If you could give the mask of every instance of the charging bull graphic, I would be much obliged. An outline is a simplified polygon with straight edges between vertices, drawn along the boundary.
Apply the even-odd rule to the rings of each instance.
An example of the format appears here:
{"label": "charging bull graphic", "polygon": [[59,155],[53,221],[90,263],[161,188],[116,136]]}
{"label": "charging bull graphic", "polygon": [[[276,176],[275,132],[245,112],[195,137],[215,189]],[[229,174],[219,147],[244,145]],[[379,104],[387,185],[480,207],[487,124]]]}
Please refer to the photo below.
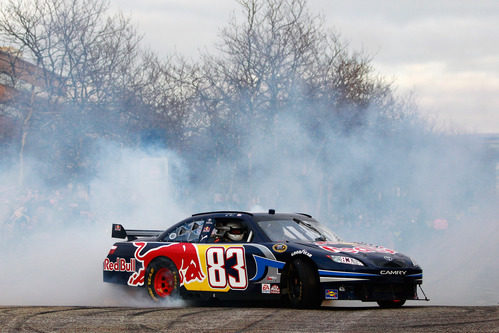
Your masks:
{"label": "charging bull graphic", "polygon": [[137,248],[134,255],[137,261],[142,263],[142,267],[136,272],[131,275],[128,281],[128,285],[133,286],[140,286],[144,285],[144,279],[147,267],[152,260],[161,256],[167,257],[173,261],[179,273],[181,286],[197,280],[201,282],[205,279],[201,266],[197,249],[192,243],[174,243],[154,248],[143,253],[143,251],[147,243],[143,242],[135,242],[133,243]]}

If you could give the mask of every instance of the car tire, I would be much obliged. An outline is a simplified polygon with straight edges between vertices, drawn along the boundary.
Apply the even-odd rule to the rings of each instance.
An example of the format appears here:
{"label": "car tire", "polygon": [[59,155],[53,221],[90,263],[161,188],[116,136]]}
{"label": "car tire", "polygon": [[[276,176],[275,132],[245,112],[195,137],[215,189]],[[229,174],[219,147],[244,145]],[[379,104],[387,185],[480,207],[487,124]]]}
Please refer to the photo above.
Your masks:
{"label": "car tire", "polygon": [[385,300],[381,301],[377,301],[378,304],[380,308],[398,308],[402,307],[405,303],[405,300]]}
{"label": "car tire", "polygon": [[290,264],[287,274],[286,285],[288,292],[288,301],[291,306],[297,308],[314,308],[320,305],[321,300],[319,292],[319,286],[316,271],[311,265],[302,259],[296,259]]}
{"label": "car tire", "polygon": [[148,266],[146,272],[145,283],[148,294],[153,300],[157,302],[165,300],[165,299],[178,296],[179,292],[179,273],[174,263],[166,257],[161,257],[152,261]]}

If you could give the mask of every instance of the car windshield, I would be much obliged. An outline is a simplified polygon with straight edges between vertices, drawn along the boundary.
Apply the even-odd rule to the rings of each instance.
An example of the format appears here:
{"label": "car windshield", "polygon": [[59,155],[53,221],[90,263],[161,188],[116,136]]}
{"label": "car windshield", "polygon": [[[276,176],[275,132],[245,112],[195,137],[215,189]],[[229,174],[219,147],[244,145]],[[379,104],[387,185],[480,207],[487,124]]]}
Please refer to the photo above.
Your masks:
{"label": "car windshield", "polygon": [[287,219],[285,220],[276,220],[262,221],[258,222],[259,226],[272,241],[326,241],[339,242],[340,238],[324,226],[314,221],[305,221],[298,219]]}

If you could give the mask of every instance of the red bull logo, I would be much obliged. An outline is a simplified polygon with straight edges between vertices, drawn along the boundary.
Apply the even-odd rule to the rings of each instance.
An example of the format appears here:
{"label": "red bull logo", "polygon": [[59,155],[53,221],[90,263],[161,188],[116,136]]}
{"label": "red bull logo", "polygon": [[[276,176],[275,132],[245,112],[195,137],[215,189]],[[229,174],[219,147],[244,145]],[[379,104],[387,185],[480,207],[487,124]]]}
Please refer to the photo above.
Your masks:
{"label": "red bull logo", "polygon": [[104,268],[103,266],[104,271],[108,271],[129,272],[135,272],[136,268],[136,259],[131,259],[129,263],[127,263],[125,259],[121,258],[117,258],[115,262],[111,262],[107,257],[104,261]]}
{"label": "red bull logo", "polygon": [[144,280],[146,268],[153,259],[159,256],[164,256],[170,258],[174,263],[179,273],[180,279],[180,286],[197,280],[201,282],[205,279],[201,266],[197,249],[192,243],[174,243],[154,248],[143,253],[146,243],[144,242],[136,242],[132,244],[137,247],[134,255],[137,261],[142,262],[142,267],[138,271],[131,275],[128,281],[128,285],[135,286],[140,286],[144,285]]}

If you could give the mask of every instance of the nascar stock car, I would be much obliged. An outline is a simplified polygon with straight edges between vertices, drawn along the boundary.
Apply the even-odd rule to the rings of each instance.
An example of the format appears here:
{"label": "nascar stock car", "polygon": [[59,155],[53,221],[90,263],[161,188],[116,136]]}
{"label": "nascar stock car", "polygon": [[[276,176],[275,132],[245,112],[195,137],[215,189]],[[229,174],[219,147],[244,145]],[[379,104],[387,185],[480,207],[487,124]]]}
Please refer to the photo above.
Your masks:
{"label": "nascar stock car", "polygon": [[113,245],[103,263],[103,280],[107,282],[145,288],[152,299],[158,302],[173,296],[203,300],[214,298],[222,300],[275,300],[284,302],[294,307],[308,308],[318,306],[325,300],[356,300],[377,302],[381,307],[400,307],[408,300],[419,300],[417,289],[422,291],[422,269],[408,257],[388,248],[360,243],[346,243],[309,215],[277,213],[272,209],[265,213],[255,213],[232,211],[223,211],[195,214],[165,230],[126,230],[121,224],[112,224],[112,238],[128,238]]}

